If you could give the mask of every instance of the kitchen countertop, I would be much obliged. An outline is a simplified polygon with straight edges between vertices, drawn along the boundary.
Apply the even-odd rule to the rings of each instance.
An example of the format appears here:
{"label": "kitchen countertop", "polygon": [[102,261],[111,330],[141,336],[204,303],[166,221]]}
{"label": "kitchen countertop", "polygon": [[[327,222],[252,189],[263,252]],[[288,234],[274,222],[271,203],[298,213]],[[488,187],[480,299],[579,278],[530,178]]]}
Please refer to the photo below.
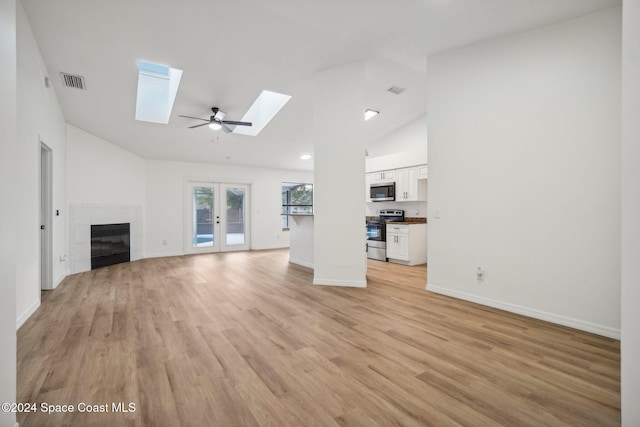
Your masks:
{"label": "kitchen countertop", "polygon": [[391,224],[403,225],[422,224],[426,224],[427,222],[427,218],[409,217],[411,218],[405,218],[405,221],[399,222],[394,222]]}
{"label": "kitchen countertop", "polygon": [[[425,217],[405,217],[405,220],[401,222],[393,222],[393,224],[403,225],[418,224],[426,224],[427,222],[427,218]],[[378,221],[380,217],[372,216],[367,216],[366,219],[368,221]]]}

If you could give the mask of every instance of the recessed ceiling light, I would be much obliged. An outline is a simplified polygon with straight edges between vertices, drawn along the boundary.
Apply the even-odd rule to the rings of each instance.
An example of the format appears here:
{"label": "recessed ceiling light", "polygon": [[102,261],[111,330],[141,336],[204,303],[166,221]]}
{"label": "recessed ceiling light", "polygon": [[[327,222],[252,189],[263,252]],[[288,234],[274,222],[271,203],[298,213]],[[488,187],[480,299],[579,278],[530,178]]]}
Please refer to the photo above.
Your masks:
{"label": "recessed ceiling light", "polygon": [[367,109],[364,114],[364,117],[365,121],[370,119],[375,116],[379,114],[379,111],[371,110],[372,109]]}
{"label": "recessed ceiling light", "polygon": [[311,159],[312,156],[309,154],[304,154],[300,156],[300,159],[304,160],[308,160]]}

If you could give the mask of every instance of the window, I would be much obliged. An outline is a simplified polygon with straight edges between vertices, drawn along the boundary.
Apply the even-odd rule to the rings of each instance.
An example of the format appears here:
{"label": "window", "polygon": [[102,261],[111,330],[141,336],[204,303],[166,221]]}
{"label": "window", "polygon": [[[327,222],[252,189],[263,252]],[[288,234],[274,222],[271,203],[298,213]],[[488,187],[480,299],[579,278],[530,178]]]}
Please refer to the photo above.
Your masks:
{"label": "window", "polygon": [[233,133],[253,136],[257,136],[261,131],[278,113],[292,97],[289,95],[263,90],[244,116],[242,117],[241,121],[252,122],[252,126],[239,126],[234,129]]}
{"label": "window", "polygon": [[282,183],[282,226],[283,230],[289,229],[289,215],[313,215],[313,185],[306,183],[286,183]]}
{"label": "window", "polygon": [[172,68],[165,66],[143,61],[139,61],[138,83],[135,120],[141,121],[167,124],[169,120],[182,75],[182,70]]}

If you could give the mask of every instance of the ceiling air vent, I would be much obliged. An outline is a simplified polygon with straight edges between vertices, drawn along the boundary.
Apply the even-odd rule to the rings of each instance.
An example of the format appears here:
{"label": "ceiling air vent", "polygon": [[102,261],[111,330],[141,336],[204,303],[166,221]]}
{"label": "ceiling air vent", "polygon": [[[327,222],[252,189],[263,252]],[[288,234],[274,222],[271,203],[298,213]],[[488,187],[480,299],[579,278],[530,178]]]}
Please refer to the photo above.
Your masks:
{"label": "ceiling air vent", "polygon": [[62,78],[64,86],[78,89],[85,90],[86,88],[84,80],[84,77],[65,73],[61,73]]}
{"label": "ceiling air vent", "polygon": [[405,90],[404,88],[396,87],[395,86],[390,88],[389,87],[388,92],[395,94],[396,95],[402,94],[401,93]]}

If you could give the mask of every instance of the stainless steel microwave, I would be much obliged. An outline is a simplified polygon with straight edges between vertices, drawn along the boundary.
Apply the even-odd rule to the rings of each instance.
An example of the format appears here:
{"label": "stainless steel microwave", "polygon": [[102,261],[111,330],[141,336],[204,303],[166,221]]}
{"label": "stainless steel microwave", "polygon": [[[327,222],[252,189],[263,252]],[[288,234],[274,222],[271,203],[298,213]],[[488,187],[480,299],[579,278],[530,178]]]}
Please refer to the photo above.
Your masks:
{"label": "stainless steel microwave", "polygon": [[391,201],[395,201],[395,182],[391,182],[387,183],[376,183],[370,184],[370,198],[372,202]]}

